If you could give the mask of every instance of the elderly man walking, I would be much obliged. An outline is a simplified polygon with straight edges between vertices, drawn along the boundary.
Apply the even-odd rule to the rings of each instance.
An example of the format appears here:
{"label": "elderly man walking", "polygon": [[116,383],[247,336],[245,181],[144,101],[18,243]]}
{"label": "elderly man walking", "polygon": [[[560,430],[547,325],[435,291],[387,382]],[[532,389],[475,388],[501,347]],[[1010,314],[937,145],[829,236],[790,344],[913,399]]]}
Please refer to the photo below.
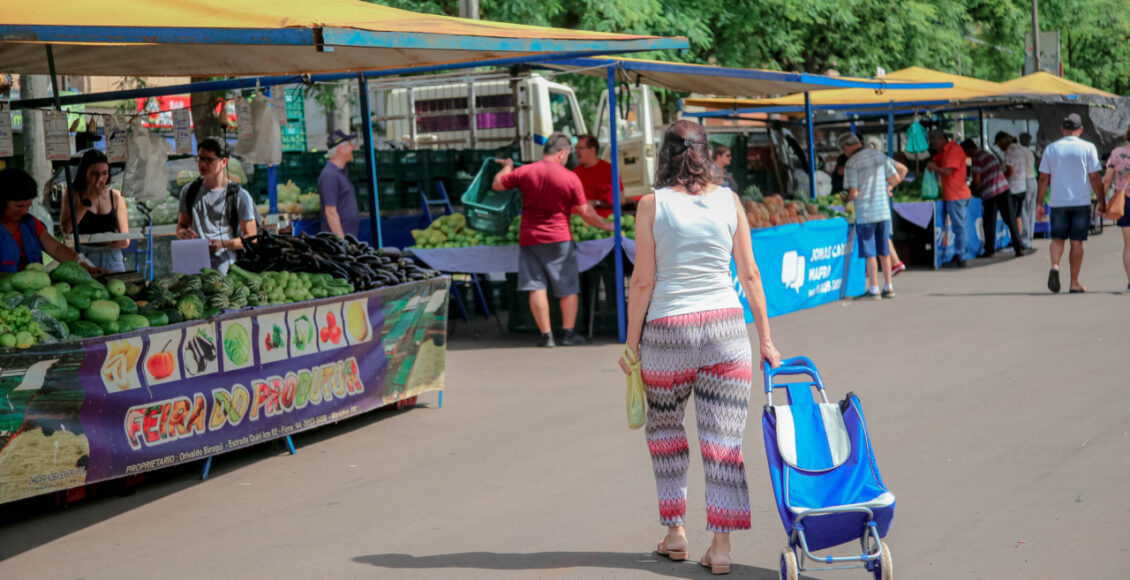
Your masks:
{"label": "elderly man walking", "polygon": [[[1095,145],[1079,138],[1083,131],[1081,116],[1073,113],[1064,118],[1061,130],[1064,136],[1046,148],[1039,167],[1038,202],[1043,201],[1050,188],[1051,228],[1050,269],[1047,285],[1051,292],[1058,293],[1061,288],[1059,267],[1066,241],[1070,239],[1070,293],[1085,293],[1087,288],[1078,281],[1084,255],[1084,246],[1091,224],[1091,191],[1098,193],[1098,212],[1105,212],[1104,192],[1100,173],[1102,168]],[[1037,217],[1043,219],[1045,212],[1042,203],[1037,204]]]}
{"label": "elderly man walking", "polygon": [[966,154],[958,144],[950,140],[942,129],[934,129],[929,134],[930,146],[938,152],[927,165],[927,169],[936,172],[941,178],[942,197],[945,215],[949,218],[953,241],[954,255],[950,263],[959,268],[965,267],[966,232],[965,228],[967,209],[970,202],[971,192],[967,184]]}
{"label": "elderly man walking", "polygon": [[[854,202],[856,219],[856,231],[859,255],[866,259],[867,279],[867,291],[861,298],[895,298],[895,293],[892,282],[892,267],[888,241],[891,217],[889,199],[891,189],[905,178],[907,167],[894,161],[878,150],[870,147],[863,148],[857,135],[846,133],[839,138],[839,146],[848,158],[844,173],[844,187],[848,194],[848,200]],[[881,264],[885,284],[880,292],[878,281],[879,264]]]}

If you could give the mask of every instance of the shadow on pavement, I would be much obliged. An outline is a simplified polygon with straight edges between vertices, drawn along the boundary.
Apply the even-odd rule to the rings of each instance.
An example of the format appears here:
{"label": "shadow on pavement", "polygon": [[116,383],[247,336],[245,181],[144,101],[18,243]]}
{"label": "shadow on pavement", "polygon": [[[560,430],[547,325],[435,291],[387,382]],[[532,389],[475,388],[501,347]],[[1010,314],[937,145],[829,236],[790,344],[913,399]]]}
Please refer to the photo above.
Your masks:
{"label": "shadow on pavement", "polygon": [[[968,297],[1007,296],[1055,296],[1057,295],[1045,290],[1041,292],[980,292],[958,293],[927,293],[926,296],[935,297]],[[1063,294],[1067,294],[1067,292],[1060,292]]]}
{"label": "shadow on pavement", "polygon": [[[355,562],[381,568],[422,570],[431,569],[453,569],[462,568],[492,570],[551,570],[571,568],[592,568],[638,570],[674,578],[702,578],[704,574],[710,575],[695,561],[673,562],[654,554],[607,552],[554,552],[520,553],[465,552],[460,553],[425,556],[414,556],[406,554],[377,554],[355,557]],[[778,571],[734,563],[730,577],[742,577],[766,580],[774,580],[780,577]]]}

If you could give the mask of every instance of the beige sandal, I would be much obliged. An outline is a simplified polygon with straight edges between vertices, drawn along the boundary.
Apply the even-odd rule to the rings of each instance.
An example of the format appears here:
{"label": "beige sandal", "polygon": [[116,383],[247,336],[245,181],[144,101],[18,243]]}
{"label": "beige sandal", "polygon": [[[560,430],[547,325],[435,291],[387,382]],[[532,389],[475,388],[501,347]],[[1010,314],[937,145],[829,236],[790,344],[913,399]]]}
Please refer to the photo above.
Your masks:
{"label": "beige sandal", "polygon": [[684,550],[680,551],[667,550],[666,545],[666,537],[664,540],[660,541],[657,547],[657,553],[667,557],[673,561],[683,561],[687,559],[688,551]]}
{"label": "beige sandal", "polygon": [[709,560],[709,552],[702,557],[700,561],[700,565],[709,569],[713,575],[718,575],[729,574],[731,570],[731,567],[729,563],[723,564],[715,564]]}

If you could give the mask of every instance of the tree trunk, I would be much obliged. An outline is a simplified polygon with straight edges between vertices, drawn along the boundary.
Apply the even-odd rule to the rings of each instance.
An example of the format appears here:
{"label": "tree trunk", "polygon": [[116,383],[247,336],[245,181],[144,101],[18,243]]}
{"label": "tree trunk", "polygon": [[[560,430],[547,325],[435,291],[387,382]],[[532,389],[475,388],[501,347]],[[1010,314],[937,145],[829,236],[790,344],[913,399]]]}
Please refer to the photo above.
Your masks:
{"label": "tree trunk", "polygon": [[350,87],[347,83],[343,82],[334,86],[333,93],[333,107],[327,114],[327,133],[332,133],[334,130],[339,129],[347,134],[351,131],[350,91]]}
{"label": "tree trunk", "polygon": [[[217,101],[222,98],[222,94],[214,92],[201,93],[193,92],[190,97],[194,129],[194,134],[198,143],[209,137],[223,137],[226,124],[226,114],[221,107],[219,115],[215,111]],[[212,77],[190,77],[191,83],[213,80]]]}
{"label": "tree trunk", "polygon": [[[48,183],[53,173],[51,162],[46,158],[45,137],[42,112],[34,109],[25,109],[22,113],[22,125],[24,168],[41,188],[41,193],[48,189]],[[20,75],[19,79],[20,89],[20,98],[25,99],[51,97],[50,77],[46,75]],[[47,204],[46,198],[41,196],[41,202]]]}

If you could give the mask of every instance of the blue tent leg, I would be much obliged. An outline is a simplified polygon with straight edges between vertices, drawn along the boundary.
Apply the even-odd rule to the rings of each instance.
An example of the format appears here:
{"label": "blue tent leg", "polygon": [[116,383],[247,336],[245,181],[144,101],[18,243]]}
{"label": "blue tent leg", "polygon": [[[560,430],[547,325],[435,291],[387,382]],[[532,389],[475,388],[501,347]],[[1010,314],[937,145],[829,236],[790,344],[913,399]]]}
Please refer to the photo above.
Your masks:
{"label": "blue tent leg", "polygon": [[213,457],[209,455],[206,459],[203,467],[202,480],[207,480],[209,475],[210,470],[212,463]]}
{"label": "blue tent leg", "polygon": [[442,408],[443,404],[443,390],[439,390],[441,391],[438,391],[438,408]]}
{"label": "blue tent leg", "polygon": [[808,151],[808,165],[809,191],[811,200],[815,201],[817,197],[816,181],[815,177],[816,167],[816,149],[813,124],[813,113],[810,92],[805,92],[805,117]]}
{"label": "blue tent leg", "polygon": [[296,455],[296,449],[291,437],[289,435],[285,437],[285,442],[291,455]]}
{"label": "blue tent leg", "polygon": [[359,97],[361,112],[361,121],[362,133],[365,150],[364,160],[365,159],[370,201],[369,213],[371,238],[370,243],[377,248],[383,247],[383,239],[379,220],[380,208],[377,187],[377,178],[375,160],[375,153],[372,141],[372,121],[366,80],[363,73],[358,73]]}
{"label": "blue tent leg", "polygon": [[618,340],[622,343],[626,342],[626,322],[622,233],[621,226],[621,198],[619,166],[617,124],[616,113],[616,80],[614,67],[607,67],[607,81],[610,129],[610,153],[612,172],[611,178],[613,186],[614,224],[614,247],[616,304],[618,331]]}

